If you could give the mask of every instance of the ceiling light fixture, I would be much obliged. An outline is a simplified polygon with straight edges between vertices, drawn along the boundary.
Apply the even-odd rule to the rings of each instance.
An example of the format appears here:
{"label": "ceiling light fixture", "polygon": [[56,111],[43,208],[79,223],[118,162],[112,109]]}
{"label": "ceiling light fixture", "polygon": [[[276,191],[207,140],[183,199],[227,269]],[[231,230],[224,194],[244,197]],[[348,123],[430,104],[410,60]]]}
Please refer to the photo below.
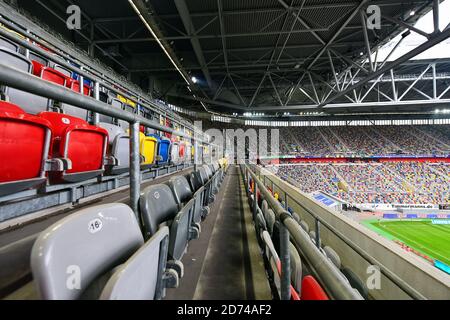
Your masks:
{"label": "ceiling light fixture", "polygon": [[[141,13],[138,7],[134,4],[133,0],[128,0],[128,1],[141,20],[150,32],[161,48],[166,55],[187,84],[191,86],[191,83],[184,73],[182,71],[178,65],[173,59],[158,37],[152,28]],[[203,102],[200,102],[206,111],[208,111],[208,110]]]}

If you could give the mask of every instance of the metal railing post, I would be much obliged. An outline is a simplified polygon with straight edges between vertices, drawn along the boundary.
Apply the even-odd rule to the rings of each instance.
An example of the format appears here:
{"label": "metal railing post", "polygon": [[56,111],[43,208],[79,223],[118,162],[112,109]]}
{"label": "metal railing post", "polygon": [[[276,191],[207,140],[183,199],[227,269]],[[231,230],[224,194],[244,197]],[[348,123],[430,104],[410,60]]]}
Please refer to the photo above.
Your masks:
{"label": "metal railing post", "polygon": [[140,193],[140,165],[139,138],[139,134],[140,122],[135,122],[130,124],[130,205],[139,221],[139,213],[138,208]]}
{"label": "metal railing post", "polygon": [[281,220],[280,229],[280,243],[281,275],[281,300],[290,300],[291,296],[290,287],[291,282],[290,251],[289,245],[290,241],[290,237],[289,232]]}
{"label": "metal railing post", "polygon": [[253,181],[253,186],[254,184],[253,191],[253,197],[254,195],[253,204],[253,219],[256,223],[257,209],[258,205],[257,196],[258,189],[256,181]]}
{"label": "metal railing post", "polygon": [[[98,81],[95,81],[94,86],[94,98],[99,101],[100,99],[100,85]],[[94,125],[98,125],[99,123],[99,113],[94,112],[93,115],[93,123]],[[81,85],[82,91],[81,93],[83,94],[84,85]]]}
{"label": "metal railing post", "polygon": [[316,240],[315,238],[317,248],[321,249],[321,245],[320,230],[320,221],[317,219],[315,219],[315,232]]}

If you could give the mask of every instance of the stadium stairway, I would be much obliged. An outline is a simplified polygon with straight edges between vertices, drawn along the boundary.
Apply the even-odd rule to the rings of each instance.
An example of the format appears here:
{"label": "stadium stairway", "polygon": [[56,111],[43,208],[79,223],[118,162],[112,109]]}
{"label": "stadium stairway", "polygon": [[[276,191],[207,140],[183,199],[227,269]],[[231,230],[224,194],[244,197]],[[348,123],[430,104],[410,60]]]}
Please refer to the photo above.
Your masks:
{"label": "stadium stairway", "polygon": [[190,244],[189,249],[183,259],[185,270],[185,276],[177,289],[168,289],[166,299],[179,300],[249,300],[272,299],[271,292],[252,221],[252,214],[246,198],[245,190],[238,167],[231,166],[224,181],[220,192],[211,208],[211,212],[202,226],[202,234],[200,238]]}
{"label": "stadium stairway", "polygon": [[[112,203],[120,203],[129,204],[129,188],[121,191],[112,193],[108,195],[69,209],[63,209],[50,215],[30,223],[24,224],[17,227],[0,231],[0,285],[0,299],[32,299],[36,298],[31,276],[30,263],[30,255],[31,249],[39,233],[51,225],[69,215],[75,209],[77,210],[91,206]],[[141,187],[144,188],[151,185],[163,183],[167,181],[172,177],[177,175],[190,173],[193,169],[186,169],[186,170],[168,175],[143,183]]]}

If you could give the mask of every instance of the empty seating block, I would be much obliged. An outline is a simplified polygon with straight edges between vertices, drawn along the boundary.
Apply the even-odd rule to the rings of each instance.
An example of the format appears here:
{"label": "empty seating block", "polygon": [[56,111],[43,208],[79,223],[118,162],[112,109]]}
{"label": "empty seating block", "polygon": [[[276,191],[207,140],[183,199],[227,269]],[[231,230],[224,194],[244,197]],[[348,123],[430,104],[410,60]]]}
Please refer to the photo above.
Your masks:
{"label": "empty seating block", "polygon": [[[43,111],[47,110],[48,99],[43,97],[38,96],[33,94],[10,87],[6,87],[4,90],[4,93],[8,100],[10,102],[20,106],[26,112],[32,114],[36,114]],[[21,72],[28,73],[32,73],[33,67],[32,62],[26,58],[26,57],[2,47],[0,47],[0,64],[4,64],[11,67],[16,69]]]}
{"label": "empty seating block", "polygon": [[139,226],[132,210],[124,204],[109,204],[89,208],[79,211],[59,221],[41,233],[34,244],[31,255],[31,268],[36,285],[41,298],[54,300],[91,299],[149,299],[160,298],[162,286],[162,274],[165,270],[164,244],[169,234],[165,227],[145,244]]}
{"label": "empty seating block", "polygon": [[0,196],[10,194],[43,184],[46,180],[44,169],[44,164],[49,152],[52,126],[47,120],[26,114],[20,107],[0,100]]}
{"label": "empty seating block", "polygon": [[50,173],[52,179],[59,182],[76,182],[100,176],[104,170],[104,165],[106,150],[108,142],[108,132],[102,128],[90,125],[85,121],[78,118],[63,114],[51,112],[43,112],[38,115],[52,124],[53,130],[51,153],[53,158],[68,159],[71,165],[63,170]]}

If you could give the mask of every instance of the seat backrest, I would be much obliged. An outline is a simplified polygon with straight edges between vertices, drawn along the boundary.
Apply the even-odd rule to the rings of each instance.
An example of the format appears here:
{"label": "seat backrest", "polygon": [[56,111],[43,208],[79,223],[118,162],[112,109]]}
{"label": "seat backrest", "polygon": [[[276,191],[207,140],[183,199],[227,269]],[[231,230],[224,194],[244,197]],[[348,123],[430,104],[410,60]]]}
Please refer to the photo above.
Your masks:
{"label": "seat backrest", "polygon": [[174,141],[171,145],[171,154],[170,152],[171,161],[176,164],[178,163],[180,159],[179,156],[179,151],[180,149],[179,142]]}
{"label": "seat backrest", "polygon": [[144,156],[145,160],[143,164],[150,165],[150,164],[154,164],[156,159],[157,153],[157,149],[158,145],[157,141],[154,137],[150,137],[146,136],[141,131],[140,134],[141,147],[140,150],[141,151],[141,155]]}
{"label": "seat backrest", "polygon": [[303,229],[303,230],[309,234],[309,226],[306,221],[302,220],[299,223],[299,224]]}
{"label": "seat backrest", "polygon": [[50,82],[61,85],[61,86],[65,86],[67,81],[67,77],[62,73],[52,68],[48,67],[43,67],[41,71],[41,78]]}
{"label": "seat backrest", "polygon": [[66,300],[80,298],[83,293],[94,280],[122,263],[136,251],[143,243],[143,238],[133,211],[127,206],[123,204],[107,204],[84,209],[72,214],[49,227],[39,235],[33,247],[31,255],[31,268],[41,299],[61,299]]}
{"label": "seat backrest", "polygon": [[193,193],[189,184],[188,180],[183,176],[175,176],[170,179],[167,183],[167,184],[171,189],[173,192],[178,205],[182,205],[188,201],[192,198]]}
{"label": "seat backrest", "polygon": [[185,176],[190,184],[192,192],[195,192],[200,189],[203,185],[203,183],[199,172],[198,171],[194,171],[189,174]]}
{"label": "seat backrest", "polygon": [[103,300],[152,300],[161,298],[162,283],[162,279],[167,259],[167,249],[164,250],[167,245],[169,233],[169,228],[163,227],[152,237],[124,264],[120,266],[112,276],[106,285],[100,297]]}
{"label": "seat backrest", "polygon": [[[43,177],[43,160],[47,158],[49,149],[51,134],[51,124],[47,121],[38,117],[27,114],[18,106],[4,101],[0,101],[0,170],[0,183],[5,182],[25,180],[35,178]],[[0,189],[0,195],[4,192],[15,192],[12,188],[5,186]]]}
{"label": "seat backrest", "polygon": [[210,178],[214,175],[213,174],[210,167],[208,165],[204,165],[203,167],[209,178]]}
{"label": "seat backrest", "polygon": [[108,131],[109,141],[111,144],[113,143],[115,138],[120,135],[124,135],[125,133],[125,131],[119,126],[113,124],[100,122],[99,125],[101,127]]}
{"label": "seat backrest", "polygon": [[[22,109],[28,113],[32,114],[36,114],[43,111],[47,110],[48,99],[43,97],[28,93],[14,88],[8,87],[4,92],[8,97],[10,102],[19,105]],[[33,69],[33,65],[31,61],[25,57],[15,52],[9,50],[5,48],[0,47],[0,64],[4,64],[8,66],[16,69],[19,71],[27,73],[31,73]]]}
{"label": "seat backrest", "polygon": [[357,290],[365,300],[369,298],[369,292],[366,285],[364,283],[351,269],[345,267],[341,270],[344,275],[348,280],[351,286]]}
{"label": "seat backrest", "polygon": [[159,155],[161,156],[161,160],[159,162],[165,163],[169,161],[170,154],[169,153],[171,144],[170,140],[164,137],[162,137],[160,138],[159,149]]}
{"label": "seat backrest", "polygon": [[300,293],[301,291],[302,277],[303,273],[302,262],[299,254],[296,248],[290,241],[289,246],[290,257],[291,271],[291,283],[292,285],[295,289],[297,293]]}
{"label": "seat backrest", "polygon": [[90,125],[82,119],[64,114],[52,112],[42,112],[38,116],[51,122],[53,126],[53,153],[58,157],[64,157],[69,158],[72,162],[72,168],[66,171],[66,173],[76,173],[85,172],[103,169],[104,161],[108,140],[108,133],[105,129],[95,126]]}
{"label": "seat backrest", "polygon": [[313,276],[307,275],[309,276],[304,277],[302,283],[302,289],[301,300],[329,300],[328,296],[327,295],[321,286]]}
{"label": "seat backrest", "polygon": [[1,37],[0,38],[0,47],[3,47],[8,49],[14,52],[18,52],[19,50],[19,46],[11,41],[5,38]]}
{"label": "seat backrest", "polygon": [[67,77],[72,78],[72,71],[71,71],[68,69],[62,66],[56,64],[54,67],[55,70],[63,74]]}
{"label": "seat backrest", "polygon": [[31,73],[32,69],[32,62],[24,56],[21,55],[16,52],[13,51],[4,47],[0,47],[0,64],[3,64],[16,69],[23,72],[30,73]]}
{"label": "seat backrest", "polygon": [[256,224],[259,232],[266,231],[267,231],[267,227],[266,222],[262,213],[260,209],[258,207],[256,217]]}
{"label": "seat backrest", "polygon": [[172,191],[167,185],[161,184],[150,186],[144,189],[140,197],[139,203],[140,207],[140,214],[143,226],[145,230],[146,237],[149,237],[155,234],[158,230],[161,223],[168,221],[174,218],[178,212],[178,206]]}
{"label": "seat backrest", "polygon": [[273,230],[276,219],[275,213],[271,209],[267,209],[264,215],[269,233],[272,234],[273,234]]}
{"label": "seat backrest", "polygon": [[205,168],[203,167],[202,167],[198,169],[199,174],[203,185],[205,185],[209,180],[209,178]]}
{"label": "seat backrest", "polygon": [[341,260],[338,254],[337,254],[335,250],[328,246],[325,246],[323,249],[326,255],[338,269],[341,269]]}

